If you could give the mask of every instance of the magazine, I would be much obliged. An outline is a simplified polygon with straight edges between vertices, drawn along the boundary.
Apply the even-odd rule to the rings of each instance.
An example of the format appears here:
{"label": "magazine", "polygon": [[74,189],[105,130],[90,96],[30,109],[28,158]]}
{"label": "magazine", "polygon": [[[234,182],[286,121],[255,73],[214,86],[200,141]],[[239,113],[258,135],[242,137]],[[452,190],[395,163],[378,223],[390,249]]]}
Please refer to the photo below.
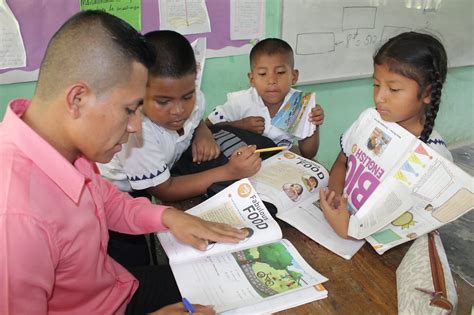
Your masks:
{"label": "magazine", "polygon": [[[160,242],[169,258],[170,265],[181,293],[193,303],[213,305],[217,313],[251,306],[256,307],[260,313],[284,309],[308,302],[308,296],[313,300],[327,296],[327,291],[320,286],[318,291],[314,287],[328,280],[308,265],[291,243],[282,238],[282,232],[278,224],[272,217],[248,180],[244,179],[233,184],[204,202],[187,211],[189,213],[210,221],[226,223],[248,231],[248,236],[238,244],[210,243],[206,251],[200,251],[178,242],[170,232],[157,232]],[[284,295],[299,292],[290,299]]]}
{"label": "magazine", "polygon": [[355,132],[358,136],[356,141],[348,146],[352,148],[352,152],[348,157],[345,190],[349,197],[348,201],[351,214],[348,235],[358,239],[365,238],[375,249],[380,254],[393,247],[413,239],[454,220],[474,207],[473,188],[473,178],[450,161],[443,157],[398,124],[383,121],[374,109],[369,111]]}
{"label": "magazine", "polygon": [[277,209],[277,217],[291,225],[327,249],[346,259],[350,259],[363,245],[365,241],[355,240],[347,240],[338,236],[326,220],[319,206],[319,189],[328,185],[329,173],[323,166],[312,160],[307,159],[288,151],[284,151],[264,161],[259,172],[249,179],[262,200],[272,203]]}
{"label": "magazine", "polygon": [[295,91],[290,97],[287,103],[282,106],[271,120],[271,124],[293,135],[299,139],[303,139],[312,135],[316,129],[315,125],[308,121],[309,114],[316,105],[316,94],[313,92],[305,93],[301,91]]}

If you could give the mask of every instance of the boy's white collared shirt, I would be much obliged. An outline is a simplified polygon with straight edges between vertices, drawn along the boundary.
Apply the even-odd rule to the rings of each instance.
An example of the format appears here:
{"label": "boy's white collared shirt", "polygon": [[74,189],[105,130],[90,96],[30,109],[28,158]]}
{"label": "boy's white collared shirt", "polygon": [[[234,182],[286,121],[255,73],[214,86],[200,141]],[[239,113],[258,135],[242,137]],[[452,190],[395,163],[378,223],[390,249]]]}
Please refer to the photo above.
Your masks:
{"label": "boy's white collared shirt", "polygon": [[[216,107],[208,116],[209,121],[215,124],[222,122],[234,121],[253,116],[259,116],[265,118],[265,129],[263,135],[271,139],[278,145],[291,145],[296,140],[295,137],[280,129],[272,125],[270,114],[262,99],[258,94],[255,88],[251,87],[250,89],[229,93],[227,95],[227,102],[224,104]],[[291,88],[281,105],[285,104],[296,90]]]}
{"label": "boy's white collared shirt", "polygon": [[194,131],[201,121],[203,117],[205,108],[205,99],[202,91],[197,91],[195,107],[190,117],[185,123],[183,127],[184,132],[181,136],[175,131],[167,129],[154,123],[148,117],[143,116],[141,134],[131,134],[128,141],[109,163],[105,164],[98,164],[102,176],[113,182],[120,190],[125,191],[140,190],[159,185],[169,179],[170,175],[170,170],[175,162],[179,159],[184,151],[190,146]]}

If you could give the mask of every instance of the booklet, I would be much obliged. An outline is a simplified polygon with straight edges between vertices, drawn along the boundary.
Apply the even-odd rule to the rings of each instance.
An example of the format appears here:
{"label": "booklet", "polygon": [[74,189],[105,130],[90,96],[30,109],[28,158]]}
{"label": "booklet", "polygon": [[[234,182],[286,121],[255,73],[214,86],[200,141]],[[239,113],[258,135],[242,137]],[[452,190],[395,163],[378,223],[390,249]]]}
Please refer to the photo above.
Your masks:
{"label": "booklet", "polygon": [[349,197],[349,207],[352,214],[349,223],[349,235],[358,239],[365,238],[373,247],[380,254],[393,247],[413,239],[454,220],[474,207],[473,188],[473,178],[453,163],[437,153],[398,124],[383,121],[375,109],[371,109],[355,131],[358,137],[351,146],[352,152],[348,157],[345,190]]}
{"label": "booklet", "polygon": [[[243,307],[255,306],[259,308],[259,312],[265,312],[284,309],[308,302],[308,296],[317,299],[327,295],[327,291],[320,289],[321,295],[314,294],[315,286],[328,280],[307,263],[290,242],[282,238],[282,232],[278,224],[272,217],[248,180],[243,178],[187,212],[210,221],[230,224],[248,231],[248,236],[238,244],[210,243],[206,251],[200,251],[178,242],[170,232],[157,232],[160,242],[168,256],[170,264],[181,294],[193,303],[213,305],[218,313]],[[285,298],[285,295],[295,292],[292,299]],[[301,297],[296,292],[302,291]]]}
{"label": "booklet", "polygon": [[347,240],[338,236],[326,220],[319,206],[319,188],[328,186],[329,175],[327,170],[317,162],[307,159],[288,151],[283,151],[262,162],[262,166],[258,173],[249,178],[262,200],[273,204],[278,209],[276,216],[294,227],[327,249],[346,259],[350,259],[363,245],[365,241],[355,240]]}
{"label": "booklet", "polygon": [[303,139],[312,135],[316,129],[316,126],[308,121],[309,113],[311,112],[312,108],[316,106],[316,94],[313,92],[305,93],[301,91],[295,91],[290,97],[287,103],[282,106],[271,120],[271,124],[293,135],[299,139]]}

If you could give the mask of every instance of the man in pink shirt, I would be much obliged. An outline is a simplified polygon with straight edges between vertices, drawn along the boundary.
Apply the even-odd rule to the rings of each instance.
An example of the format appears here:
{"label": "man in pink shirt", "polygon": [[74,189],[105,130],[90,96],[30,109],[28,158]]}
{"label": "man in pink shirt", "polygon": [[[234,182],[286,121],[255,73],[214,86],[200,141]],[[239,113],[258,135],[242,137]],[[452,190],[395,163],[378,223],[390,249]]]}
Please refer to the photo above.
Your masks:
{"label": "man in pink shirt", "polygon": [[[152,312],[163,313],[184,313],[185,309],[181,303],[163,306],[178,301],[179,293],[171,297],[169,292],[176,292],[176,285],[169,269],[162,270],[150,265],[142,275],[160,289],[134,294],[140,284],[129,272],[107,255],[108,228],[122,233],[139,234],[168,229],[180,240],[202,250],[206,248],[208,240],[224,242],[237,242],[245,237],[244,233],[229,226],[204,221],[173,208],[153,205],[145,198],[134,199],[121,192],[95,172],[93,161],[107,163],[127,140],[129,133],[138,132],[141,124],[139,109],[144,97],[148,68],[153,54],[138,33],[120,19],[99,11],[87,11],[76,14],[63,25],[50,41],[41,67],[36,90],[31,101],[21,99],[12,101],[0,126],[0,229],[0,314],[104,314]],[[196,305],[198,312],[213,313],[212,308]]]}

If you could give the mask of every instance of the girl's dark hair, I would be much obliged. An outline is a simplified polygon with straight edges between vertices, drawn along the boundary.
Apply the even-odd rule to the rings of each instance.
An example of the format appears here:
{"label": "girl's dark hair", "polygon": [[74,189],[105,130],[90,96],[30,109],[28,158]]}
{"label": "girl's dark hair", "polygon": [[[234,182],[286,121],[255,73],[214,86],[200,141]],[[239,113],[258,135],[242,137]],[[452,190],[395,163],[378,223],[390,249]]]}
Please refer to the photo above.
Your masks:
{"label": "girl's dark hair", "polygon": [[423,92],[427,87],[431,86],[431,101],[429,105],[425,107],[425,123],[419,139],[425,142],[427,141],[433,129],[436,117],[438,112],[441,99],[441,91],[446,78],[447,68],[447,56],[444,48],[440,41],[431,35],[414,32],[407,32],[398,35],[387,41],[376,53],[373,59],[375,64],[388,66],[389,70],[416,81],[420,87],[418,98],[421,98]]}

